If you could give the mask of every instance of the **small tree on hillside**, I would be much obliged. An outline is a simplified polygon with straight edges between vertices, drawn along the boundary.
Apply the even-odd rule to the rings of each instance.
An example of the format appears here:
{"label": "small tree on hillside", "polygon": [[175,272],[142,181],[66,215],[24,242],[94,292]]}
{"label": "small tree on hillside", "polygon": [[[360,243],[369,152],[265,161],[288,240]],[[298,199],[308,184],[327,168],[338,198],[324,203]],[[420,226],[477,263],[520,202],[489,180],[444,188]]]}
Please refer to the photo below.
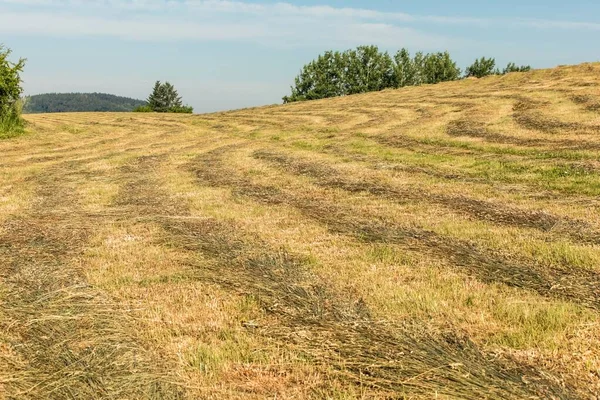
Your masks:
{"label": "small tree on hillside", "polygon": [[474,63],[466,69],[466,77],[473,77],[480,78],[491,75],[500,73],[495,69],[496,63],[494,58],[489,58],[481,57],[480,59],[476,59]]}
{"label": "small tree on hillside", "polygon": [[23,91],[21,84],[20,74],[23,70],[26,61],[22,59],[15,63],[7,60],[12,51],[0,44],[0,130],[9,131],[22,127],[22,121],[20,115],[21,111],[20,98]]}
{"label": "small tree on hillside", "polygon": [[518,66],[514,63],[510,62],[507,66],[503,71],[502,73],[505,74],[515,72],[527,72],[531,70],[531,66],[527,65],[523,66]]}
{"label": "small tree on hillside", "polygon": [[152,92],[148,97],[146,106],[139,107],[134,111],[142,112],[151,111],[164,113],[168,112],[177,113],[193,113],[193,107],[183,105],[182,100],[174,86],[168,82],[162,83],[158,80],[154,86]]}

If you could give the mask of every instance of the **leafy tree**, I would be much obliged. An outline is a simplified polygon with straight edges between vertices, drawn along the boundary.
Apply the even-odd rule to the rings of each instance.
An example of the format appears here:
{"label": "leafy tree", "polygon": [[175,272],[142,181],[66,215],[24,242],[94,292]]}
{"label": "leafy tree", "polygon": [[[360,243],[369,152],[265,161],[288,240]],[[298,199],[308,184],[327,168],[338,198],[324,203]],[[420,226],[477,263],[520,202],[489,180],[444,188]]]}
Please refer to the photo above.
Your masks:
{"label": "leafy tree", "polygon": [[312,100],[343,95],[347,93],[345,78],[346,74],[346,60],[343,54],[337,52],[327,51],[315,60],[304,66],[301,72],[295,79],[295,85],[291,88],[292,92],[290,96],[286,96],[282,99],[287,103],[296,101]]}
{"label": "leafy tree", "polygon": [[147,107],[139,107],[134,110],[138,112],[148,112],[148,110],[164,113],[168,112],[175,113],[193,113],[193,108],[189,106],[183,106],[182,100],[174,86],[168,82],[162,83],[158,80],[154,86],[152,91],[147,100]]}
{"label": "leafy tree", "polygon": [[416,85],[417,77],[418,74],[416,66],[415,61],[411,59],[410,54],[407,49],[404,48],[397,52],[394,58],[395,65],[394,66],[394,86],[398,88],[398,87],[402,87]]}
{"label": "leafy tree", "polygon": [[393,87],[394,77],[394,67],[392,59],[387,52],[381,53],[377,46],[360,46],[355,50],[349,50],[344,53],[346,68],[346,94],[355,94],[382,90],[386,88]]}
{"label": "leafy tree", "polygon": [[381,53],[376,46],[361,46],[354,50],[348,50],[342,53],[335,51],[327,51],[303,67],[299,74],[295,79],[295,84],[291,88],[291,95],[283,97],[283,101],[287,103],[297,101],[312,100],[380,90],[394,86],[394,63],[388,53]]}
{"label": "leafy tree", "polygon": [[22,59],[15,63],[7,60],[12,51],[0,44],[0,131],[0,135],[4,136],[11,133],[22,129],[23,122],[20,116],[22,105],[20,98],[23,91],[21,84],[20,74],[23,70],[26,61]]}
{"label": "leafy tree", "polygon": [[474,63],[466,69],[466,77],[473,77],[480,78],[491,75],[500,73],[495,69],[496,63],[494,58],[489,58],[481,57],[480,59],[476,59]]}
{"label": "leafy tree", "polygon": [[507,66],[503,71],[502,73],[505,74],[513,72],[527,72],[531,70],[531,66],[528,65],[524,66],[518,66],[514,63],[510,62]]}
{"label": "leafy tree", "polygon": [[429,84],[433,84],[447,81],[451,81],[459,79],[462,71],[457,66],[456,62],[451,59],[450,54],[447,52],[441,52],[429,54],[423,57],[421,71],[422,69],[422,83]]}
{"label": "leafy tree", "polygon": [[414,73],[412,85],[417,86],[426,83],[425,78],[425,63],[426,55],[422,52],[417,52],[414,57],[413,62]]}

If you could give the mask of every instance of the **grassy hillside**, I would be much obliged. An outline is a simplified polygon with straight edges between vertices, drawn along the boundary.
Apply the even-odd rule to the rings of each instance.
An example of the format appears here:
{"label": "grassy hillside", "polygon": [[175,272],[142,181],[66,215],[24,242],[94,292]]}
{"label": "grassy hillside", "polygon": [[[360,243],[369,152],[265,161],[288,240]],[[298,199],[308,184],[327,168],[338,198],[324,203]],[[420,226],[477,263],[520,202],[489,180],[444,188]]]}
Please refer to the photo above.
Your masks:
{"label": "grassy hillside", "polygon": [[416,398],[591,399],[600,391],[600,64],[576,66],[288,105],[206,115],[90,114],[29,115],[29,135],[0,142],[0,331],[0,398],[176,398],[287,399]]}
{"label": "grassy hillside", "polygon": [[136,107],[144,105],[145,101],[124,97],[101,93],[50,93],[30,96],[26,98],[24,109],[24,113],[48,113],[71,112],[132,112]]}

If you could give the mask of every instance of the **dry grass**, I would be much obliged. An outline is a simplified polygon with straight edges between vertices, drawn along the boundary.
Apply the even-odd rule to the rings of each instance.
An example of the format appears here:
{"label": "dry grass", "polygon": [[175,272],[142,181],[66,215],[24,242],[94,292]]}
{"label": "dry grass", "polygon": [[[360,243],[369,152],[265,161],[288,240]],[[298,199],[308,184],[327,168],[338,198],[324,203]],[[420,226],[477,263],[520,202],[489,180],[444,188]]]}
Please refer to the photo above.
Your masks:
{"label": "dry grass", "polygon": [[319,101],[206,115],[61,114],[29,116],[28,135],[0,142],[0,305],[0,398],[331,398],[595,398],[600,391],[600,212],[600,180],[598,92],[600,65],[592,64]]}

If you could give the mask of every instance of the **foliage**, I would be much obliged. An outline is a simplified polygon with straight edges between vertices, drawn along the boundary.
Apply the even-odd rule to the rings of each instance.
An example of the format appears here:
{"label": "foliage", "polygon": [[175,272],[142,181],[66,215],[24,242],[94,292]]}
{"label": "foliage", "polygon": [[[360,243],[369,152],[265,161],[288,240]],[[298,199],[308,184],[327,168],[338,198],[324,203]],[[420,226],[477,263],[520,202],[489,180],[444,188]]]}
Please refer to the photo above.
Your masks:
{"label": "foliage", "polygon": [[295,79],[295,85],[292,89],[292,95],[284,97],[284,102],[288,102],[308,100],[339,96],[347,94],[346,89],[346,55],[339,52],[327,51],[305,66],[300,73]]}
{"label": "foliage", "polygon": [[12,51],[0,44],[0,137],[4,137],[13,136],[21,132],[23,127],[23,121],[21,118],[22,105],[20,98],[23,90],[21,84],[20,74],[23,70],[26,61],[22,59],[15,63],[7,60]]}
{"label": "foliage", "polygon": [[422,72],[422,83],[429,84],[434,84],[447,81],[459,80],[462,71],[457,66],[456,62],[451,59],[450,54],[447,52],[441,52],[424,55],[422,66],[418,65],[419,68]]}
{"label": "foliage", "polygon": [[172,113],[185,113],[189,114],[193,113],[193,107],[189,106],[174,106],[169,108],[169,112]]}
{"label": "foliage", "polygon": [[480,78],[498,73],[499,72],[495,69],[496,63],[494,58],[489,58],[481,57],[480,59],[476,59],[474,63],[466,69],[466,77],[473,77]]}
{"label": "foliage", "polygon": [[527,65],[523,66],[518,66],[514,63],[510,62],[507,66],[503,71],[503,75],[504,74],[515,72],[527,72],[531,70],[531,66]]}
{"label": "foliage", "polygon": [[423,56],[422,58],[422,53],[417,53],[414,60],[410,58],[410,54],[407,49],[404,48],[398,51],[394,57],[394,87],[400,87],[411,86],[420,84],[420,67]]}
{"label": "foliage", "polygon": [[283,97],[283,101],[287,103],[296,101],[311,100],[382,90],[388,88],[394,88],[459,79],[460,75],[460,70],[447,52],[423,55],[420,51],[412,60],[406,48],[399,51],[393,58],[386,52],[381,52],[377,46],[360,46],[355,49],[341,53],[337,51],[327,51],[303,67],[299,75],[295,79],[295,83],[291,90],[291,95]]}
{"label": "foliage", "polygon": [[[360,46],[353,50],[340,51],[327,51],[303,67],[296,77],[289,96],[283,96],[284,103],[327,98],[381,90],[389,88],[397,88],[427,84],[433,84],[461,79],[461,70],[447,51],[427,54],[418,51],[412,58],[407,49],[403,48],[392,57],[386,52],[380,52],[377,46]],[[529,66],[517,66],[512,62],[501,72],[496,67],[495,59],[482,57],[466,69],[465,77],[480,77],[503,74],[511,72],[525,72],[531,70]],[[155,91],[159,90],[160,86],[155,86]]]}
{"label": "foliage", "polygon": [[183,106],[182,100],[174,86],[168,82],[162,83],[158,80],[154,86],[152,91],[147,100],[147,106],[135,110],[138,112],[181,113],[192,113],[194,109],[190,106]]}
{"label": "foliage", "polygon": [[393,87],[394,77],[394,68],[393,61],[387,52],[381,53],[377,46],[360,46],[355,50],[349,50],[344,53],[346,94],[355,94],[382,90],[386,88]]}
{"label": "foliage", "polygon": [[145,104],[140,106],[139,106],[134,109],[133,112],[138,112],[147,113],[155,111],[147,104]]}
{"label": "foliage", "polygon": [[145,104],[145,102],[140,100],[101,93],[50,93],[37,95],[27,97],[25,102],[24,113],[44,113],[67,112],[131,112],[137,107]]}
{"label": "foliage", "polygon": [[21,117],[22,111],[22,101],[19,100],[12,105],[7,111],[0,114],[0,139],[3,139],[12,137],[17,136],[23,132],[24,125],[24,121]]}

